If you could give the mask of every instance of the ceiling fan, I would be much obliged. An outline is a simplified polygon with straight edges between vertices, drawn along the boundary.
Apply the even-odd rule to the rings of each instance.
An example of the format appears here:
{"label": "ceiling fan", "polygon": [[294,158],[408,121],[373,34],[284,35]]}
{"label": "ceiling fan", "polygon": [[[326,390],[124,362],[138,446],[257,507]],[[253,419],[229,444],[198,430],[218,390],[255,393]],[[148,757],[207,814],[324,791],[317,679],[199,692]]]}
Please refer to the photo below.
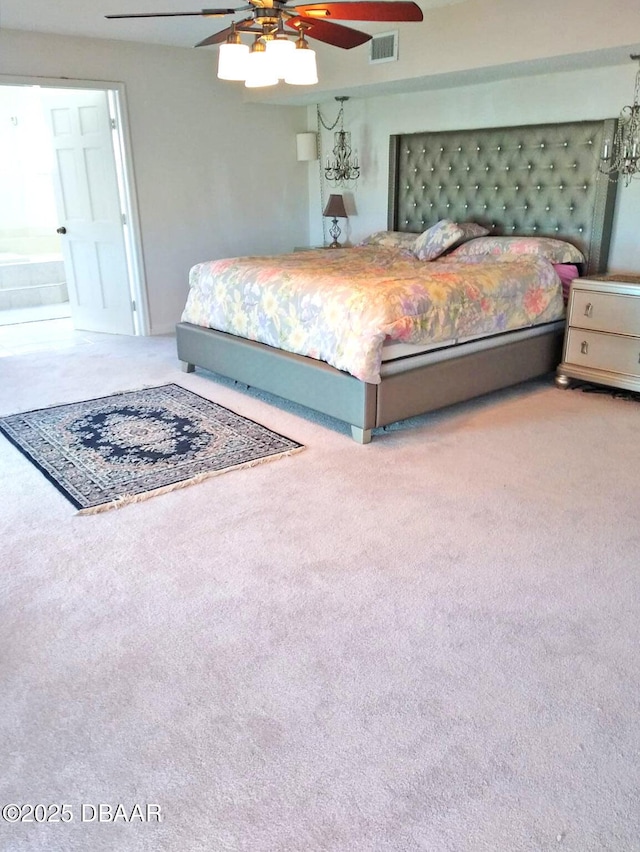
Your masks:
{"label": "ceiling fan", "polygon": [[221,17],[247,11],[251,12],[250,16],[212,35],[195,45],[197,47],[223,43],[235,33],[252,32],[263,35],[273,35],[285,25],[307,37],[345,49],[353,48],[370,40],[372,35],[333,22],[338,20],[389,22],[418,22],[423,20],[423,14],[419,6],[411,0],[349,0],[345,2],[317,3],[288,7],[285,0],[249,0],[250,5],[233,8],[217,8],[203,9],[198,12],[168,12],[106,15],[106,19],[121,19],[174,17]]}

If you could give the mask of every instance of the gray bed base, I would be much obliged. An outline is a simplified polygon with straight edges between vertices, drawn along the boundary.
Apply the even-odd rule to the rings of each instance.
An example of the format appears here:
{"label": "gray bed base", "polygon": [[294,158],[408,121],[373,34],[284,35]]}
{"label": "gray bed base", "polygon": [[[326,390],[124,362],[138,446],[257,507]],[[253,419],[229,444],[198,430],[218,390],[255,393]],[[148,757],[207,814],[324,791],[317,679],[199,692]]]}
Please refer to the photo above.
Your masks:
{"label": "gray bed base", "polygon": [[176,328],[178,355],[184,371],[192,372],[196,365],[218,374],[271,393],[349,423],[354,440],[362,444],[370,443],[373,429],[519,383],[554,371],[560,359],[564,327],[564,320],[528,329],[505,333],[477,341],[442,348],[411,359],[384,363],[381,384],[365,383],[322,362],[214,330],[182,322]]}

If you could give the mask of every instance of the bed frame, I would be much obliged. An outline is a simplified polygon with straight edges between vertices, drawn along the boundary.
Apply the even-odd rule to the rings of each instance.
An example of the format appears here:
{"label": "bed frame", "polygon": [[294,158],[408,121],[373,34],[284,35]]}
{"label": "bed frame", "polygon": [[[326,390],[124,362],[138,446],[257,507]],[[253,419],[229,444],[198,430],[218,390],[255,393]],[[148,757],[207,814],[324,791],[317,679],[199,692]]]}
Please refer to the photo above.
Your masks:
{"label": "bed frame", "polygon": [[[597,162],[605,138],[614,137],[615,120],[393,135],[390,140],[389,199],[388,229],[419,233],[442,218],[486,224],[494,234],[556,237],[574,243],[587,257],[585,274],[605,272],[612,224],[616,184],[597,174]],[[182,322],[176,328],[178,355],[184,370],[190,373],[197,366],[290,400],[348,423],[355,441],[365,444],[371,440],[372,429],[528,380],[553,371],[561,360],[564,320],[426,352],[382,364],[381,384],[367,384],[322,362],[218,331]]]}

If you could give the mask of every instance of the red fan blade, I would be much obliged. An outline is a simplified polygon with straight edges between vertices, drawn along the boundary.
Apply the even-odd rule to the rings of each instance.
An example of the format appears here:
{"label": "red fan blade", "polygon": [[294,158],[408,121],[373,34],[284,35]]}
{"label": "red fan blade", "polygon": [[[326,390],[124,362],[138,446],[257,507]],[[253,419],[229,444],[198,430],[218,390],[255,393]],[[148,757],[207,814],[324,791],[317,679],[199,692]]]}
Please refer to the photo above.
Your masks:
{"label": "red fan blade", "polygon": [[369,41],[373,36],[342,25],[326,21],[311,19],[304,17],[293,17],[287,21],[287,25],[295,29],[303,31],[305,36],[335,46],[345,49],[350,49]]}
{"label": "red fan blade", "polygon": [[205,46],[223,43],[233,32],[235,28],[236,31],[242,31],[243,25],[249,22],[253,22],[253,18],[248,18],[235,24],[235,27],[231,26],[212,35],[196,44],[195,47]]}
{"label": "red fan blade", "polygon": [[404,22],[423,21],[423,12],[418,5],[410,0],[356,0],[352,2],[339,2],[319,3],[295,7],[295,12],[306,17],[311,17],[315,19],[337,19],[344,20]]}
{"label": "red fan blade", "polygon": [[205,9],[198,12],[179,12],[157,13],[112,14],[104,17],[108,19],[122,19],[145,18],[168,17],[198,16],[209,17],[217,17],[235,13],[241,10],[228,8],[224,9]]}

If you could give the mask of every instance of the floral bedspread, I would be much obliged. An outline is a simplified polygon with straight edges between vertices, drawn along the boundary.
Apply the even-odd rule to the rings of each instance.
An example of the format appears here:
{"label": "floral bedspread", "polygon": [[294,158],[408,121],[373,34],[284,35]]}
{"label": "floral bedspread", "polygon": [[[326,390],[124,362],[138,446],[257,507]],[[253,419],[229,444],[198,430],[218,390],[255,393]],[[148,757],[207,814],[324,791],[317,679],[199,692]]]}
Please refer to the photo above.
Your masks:
{"label": "floral bedspread", "polygon": [[359,247],[350,249],[318,250],[268,257],[240,257],[207,262],[194,266],[190,273],[190,289],[182,320],[254,340],[291,352],[319,359],[366,382],[379,383],[383,341],[387,338],[406,343],[434,343],[516,329],[564,317],[561,283],[550,262],[538,258],[508,255],[471,261],[423,262],[405,250],[376,247]]}

